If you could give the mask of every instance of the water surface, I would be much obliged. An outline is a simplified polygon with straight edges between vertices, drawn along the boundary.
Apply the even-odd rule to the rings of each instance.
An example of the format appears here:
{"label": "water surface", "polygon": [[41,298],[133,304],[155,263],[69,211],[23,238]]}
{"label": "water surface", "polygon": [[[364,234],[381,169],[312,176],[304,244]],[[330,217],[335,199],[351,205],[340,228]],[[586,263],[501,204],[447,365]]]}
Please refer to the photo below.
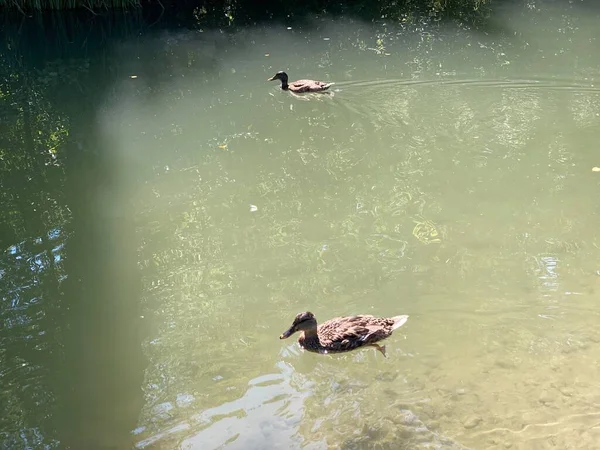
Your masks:
{"label": "water surface", "polygon": [[[532,6],[496,12],[495,27],[477,30],[463,26],[370,24],[348,18],[316,18],[305,24],[260,25],[228,34],[210,31],[150,35],[120,46],[115,58],[116,80],[93,122],[109,177],[81,175],[88,192],[70,193],[101,221],[82,221],[74,234],[97,240],[96,254],[74,253],[72,264],[94,258],[89,274],[98,286],[95,302],[112,302],[125,319],[106,318],[114,337],[102,327],[89,338],[104,341],[95,363],[104,368],[107,358],[129,382],[102,382],[81,352],[68,353],[81,374],[70,379],[88,386],[92,402],[69,403],[74,409],[95,410],[70,439],[91,445],[161,449],[417,448],[432,440],[404,427],[406,410],[415,414],[429,430],[472,448],[595,448],[600,440],[599,330],[596,302],[600,281],[598,219],[599,155],[598,12],[575,7]],[[345,314],[410,315],[409,321],[387,343],[388,359],[372,349],[328,357],[301,352],[294,340],[280,341],[278,335],[305,309],[323,320]],[[292,79],[308,77],[336,82],[330,94],[297,99],[264,80],[279,70],[286,70]],[[123,343],[140,347],[147,361],[135,362],[109,352]],[[116,405],[100,401],[108,386],[133,399]],[[139,342],[128,331],[132,322],[142,322],[143,336]],[[18,247],[7,248],[2,264],[11,264]],[[106,433],[132,421],[127,433]],[[58,419],[57,430],[70,429],[65,419]]]}

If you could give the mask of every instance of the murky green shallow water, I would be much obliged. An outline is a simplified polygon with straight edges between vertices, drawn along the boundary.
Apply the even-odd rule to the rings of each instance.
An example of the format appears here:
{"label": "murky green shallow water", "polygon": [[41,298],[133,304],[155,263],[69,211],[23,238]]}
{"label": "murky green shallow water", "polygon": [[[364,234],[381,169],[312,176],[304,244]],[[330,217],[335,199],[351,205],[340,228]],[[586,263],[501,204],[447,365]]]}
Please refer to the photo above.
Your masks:
{"label": "murky green shallow water", "polygon": [[[189,52],[192,63],[145,67],[134,56],[141,48],[123,45],[118,63],[122,77],[96,119],[113,181],[90,180],[90,202],[105,229],[97,248],[108,280],[127,290],[129,272],[120,272],[122,258],[134,258],[136,266],[131,283],[141,282],[140,295],[118,297],[138,308],[147,338],[141,343],[147,362],[134,364],[118,356],[113,360],[120,373],[143,372],[141,410],[127,399],[117,404],[80,404],[83,411],[95,410],[88,422],[70,431],[81,446],[160,449],[421,448],[438,436],[475,449],[588,449],[600,447],[600,337],[598,308],[600,237],[598,233],[600,175],[591,171],[600,164],[600,104],[597,12],[575,9],[532,8],[499,14],[498,28],[485,33],[455,28],[405,28],[340,19],[320,19],[305,27],[264,27],[242,30],[231,39],[213,32],[155,37],[144,41],[142,59],[155,52]],[[321,320],[345,314],[410,315],[409,321],[387,341],[388,359],[371,349],[329,357],[301,352],[294,340],[277,339],[298,311],[310,310]],[[331,95],[296,99],[264,80],[282,68],[293,78],[312,77],[336,82]],[[104,383],[91,369],[85,375],[92,397],[101,399]],[[111,429],[122,415],[138,424],[128,436]],[[129,323],[112,319],[116,348]],[[408,410],[430,430],[410,426]],[[100,286],[99,302],[112,297],[112,290]],[[59,419],[58,430],[72,428]]]}

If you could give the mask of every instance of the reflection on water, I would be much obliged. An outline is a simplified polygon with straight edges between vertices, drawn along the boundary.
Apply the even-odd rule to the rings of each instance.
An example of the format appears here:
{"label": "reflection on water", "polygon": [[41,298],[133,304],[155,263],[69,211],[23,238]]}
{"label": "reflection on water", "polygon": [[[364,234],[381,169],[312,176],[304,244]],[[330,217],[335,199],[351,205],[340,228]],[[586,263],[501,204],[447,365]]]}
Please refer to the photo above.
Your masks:
{"label": "reflection on water", "polygon": [[[182,446],[190,448],[206,446],[217,448],[225,443],[231,448],[300,448],[300,443],[295,431],[302,418],[302,407],[303,395],[298,394],[290,385],[291,371],[282,365],[284,370],[285,378],[275,375],[262,377],[250,381],[248,389],[239,400],[221,405],[215,408],[203,411],[199,416],[194,419],[201,423],[210,424],[208,428],[183,441]],[[215,416],[220,416],[218,420],[214,421]]]}
{"label": "reflection on water", "polygon": [[[86,116],[71,115],[91,149],[69,148],[64,169],[41,143],[29,143],[43,155],[44,183],[23,187],[21,179],[34,179],[29,162],[15,178],[7,177],[3,211],[25,211],[23,221],[4,228],[0,273],[3,295],[0,377],[5,388],[2,444],[10,448],[18,443],[151,449],[391,448],[595,448],[600,440],[597,306],[599,250],[597,193],[600,179],[590,168],[599,165],[597,152],[600,93],[597,87],[597,12],[529,5],[526,9],[498,11],[496,29],[478,30],[449,25],[367,24],[346,18],[321,18],[307,24],[255,26],[230,34],[210,32],[146,36],[119,46],[114,56],[116,81]],[[327,356],[303,353],[295,343],[277,339],[297,312],[309,310],[322,320],[343,314],[410,315],[412,319],[387,342],[387,360],[372,349]],[[286,70],[291,77],[334,80],[333,96],[297,100],[265,80],[277,70]],[[20,111],[17,125],[32,117],[47,139],[63,146],[61,115]],[[66,111],[74,103],[58,95],[57,103]],[[15,146],[23,144],[17,134],[6,136]]]}
{"label": "reflection on water", "polygon": [[[137,448],[145,448],[171,435],[191,430],[195,430],[193,435],[183,440],[181,444],[182,448],[197,448],[201,447],[218,448],[226,444],[230,448],[300,448],[300,443],[294,431],[302,419],[302,404],[305,396],[297,392],[291,385],[293,373],[285,363],[279,363],[281,373],[264,375],[249,381],[249,387],[240,398],[194,414],[185,414],[187,420],[138,443]],[[181,416],[170,411],[175,407],[169,403],[157,405],[153,412],[156,416]],[[194,397],[187,395],[180,395],[176,404],[177,408],[187,408],[193,405]]]}

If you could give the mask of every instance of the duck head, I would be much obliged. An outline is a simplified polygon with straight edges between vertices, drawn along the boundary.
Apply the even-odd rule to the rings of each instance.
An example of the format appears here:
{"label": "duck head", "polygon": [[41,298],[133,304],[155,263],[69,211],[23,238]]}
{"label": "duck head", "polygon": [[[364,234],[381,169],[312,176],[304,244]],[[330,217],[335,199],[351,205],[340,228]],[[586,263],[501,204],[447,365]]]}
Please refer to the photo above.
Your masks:
{"label": "duck head", "polygon": [[266,81],[270,81],[279,80],[283,83],[281,84],[287,85],[288,83],[288,75],[283,71],[280,71]]}
{"label": "duck head", "polygon": [[290,328],[280,335],[280,339],[285,339],[289,337],[296,332],[301,331],[315,332],[317,328],[317,322],[314,315],[310,312],[302,312],[297,314]]}

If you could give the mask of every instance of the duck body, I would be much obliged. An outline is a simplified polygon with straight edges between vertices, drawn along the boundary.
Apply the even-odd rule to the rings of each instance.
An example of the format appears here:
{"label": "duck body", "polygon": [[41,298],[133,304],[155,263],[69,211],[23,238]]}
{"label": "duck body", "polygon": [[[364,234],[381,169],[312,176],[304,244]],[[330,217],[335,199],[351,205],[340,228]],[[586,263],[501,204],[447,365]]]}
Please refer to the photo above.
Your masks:
{"label": "duck body", "polygon": [[368,346],[374,347],[386,356],[385,346],[379,346],[378,342],[391,336],[394,330],[402,326],[408,319],[407,314],[388,318],[377,317],[370,315],[359,315],[343,317],[337,317],[318,325],[313,314],[309,312],[298,313],[295,318],[292,326],[281,335],[279,339],[285,339],[297,331],[301,332],[298,341],[299,345],[305,350],[322,354],[347,352],[361,347]]}
{"label": "duck body", "polygon": [[330,88],[334,83],[327,83],[320,81],[306,79],[302,80],[298,80],[290,83],[288,81],[288,76],[285,72],[281,71],[272,76],[268,81],[280,80],[282,90],[289,91],[293,93],[321,92]]}

